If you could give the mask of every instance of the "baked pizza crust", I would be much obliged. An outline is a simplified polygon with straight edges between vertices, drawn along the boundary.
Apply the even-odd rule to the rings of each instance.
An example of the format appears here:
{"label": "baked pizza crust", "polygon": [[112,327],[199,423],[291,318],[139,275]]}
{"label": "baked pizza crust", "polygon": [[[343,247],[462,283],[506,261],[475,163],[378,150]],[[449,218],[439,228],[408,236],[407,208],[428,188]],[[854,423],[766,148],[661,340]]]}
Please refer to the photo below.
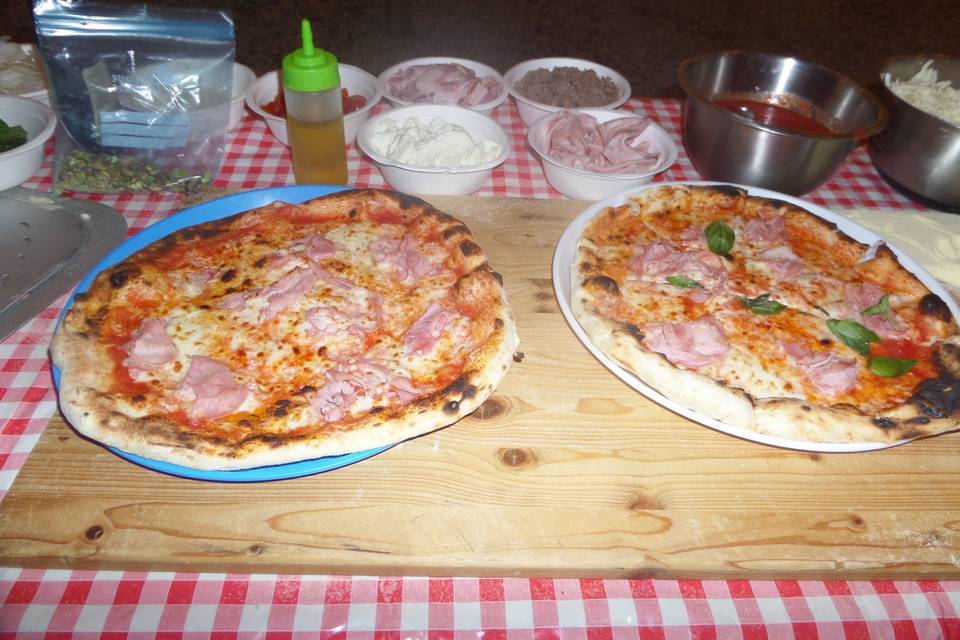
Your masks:
{"label": "baked pizza crust", "polygon": [[[803,442],[834,443],[867,442],[890,443],[960,429],[960,335],[954,335],[938,344],[935,359],[941,376],[925,382],[909,401],[873,416],[848,405],[819,405],[796,398],[755,398],[746,392],[698,372],[676,366],[663,355],[643,345],[644,333],[639,327],[604,317],[593,310],[611,304],[619,294],[617,282],[596,271],[598,247],[588,238],[580,237],[571,269],[571,310],[589,339],[605,354],[634,374],[644,383],[671,400],[698,413],[729,425],[780,438]],[[645,191],[643,204],[650,211],[678,211],[699,196],[728,202],[731,198],[758,201],[750,204],[771,205],[769,199],[749,197],[738,188],[666,187],[663,198],[655,197],[653,191]],[[849,246],[854,243],[861,252],[868,247],[852,240],[833,225],[787,203],[775,203],[785,208],[795,223],[807,226],[812,234],[831,233],[832,249],[848,258],[854,269],[857,255]],[[889,248],[880,245],[877,249],[878,259],[870,268],[886,270],[885,282],[899,291],[915,293],[926,290],[916,277],[902,268]],[[954,322],[945,304],[938,299],[932,302],[946,322]],[[639,204],[632,200],[627,206],[639,211]]]}
{"label": "baked pizza crust", "polygon": [[590,295],[582,291],[572,296],[571,306],[575,316],[594,345],[639,377],[644,383],[675,402],[695,411],[735,426],[750,428],[753,413],[752,402],[748,395],[702,374],[677,368],[660,354],[647,349],[641,344],[642,334],[634,327],[595,315],[588,310]]}
{"label": "baked pizza crust", "polygon": [[[201,428],[189,429],[183,423],[138,405],[137,398],[111,393],[111,375],[115,362],[96,337],[95,320],[83,315],[85,294],[80,294],[54,336],[50,352],[54,363],[60,370],[59,399],[62,414],[79,433],[95,441],[140,456],[197,469],[212,470],[246,469],[345,454],[390,445],[451,425],[479,407],[490,396],[506,374],[520,340],[502,282],[463,223],[416,198],[379,190],[361,190],[336,193],[301,205],[334,215],[346,206],[354,209],[399,207],[416,217],[442,223],[444,239],[459,246],[467,271],[455,285],[453,295],[483,310],[481,318],[492,326],[487,340],[468,354],[461,375],[444,387],[401,406],[377,408],[358,420],[316,425],[315,429],[296,434],[284,434],[282,419],[267,431],[232,439],[212,437]],[[309,398],[317,389],[304,388],[293,394],[283,408],[284,417],[310,411]],[[99,275],[89,291],[95,292],[115,271],[107,270]],[[213,223],[221,226],[239,215]],[[253,216],[261,215],[261,210],[254,210]]]}

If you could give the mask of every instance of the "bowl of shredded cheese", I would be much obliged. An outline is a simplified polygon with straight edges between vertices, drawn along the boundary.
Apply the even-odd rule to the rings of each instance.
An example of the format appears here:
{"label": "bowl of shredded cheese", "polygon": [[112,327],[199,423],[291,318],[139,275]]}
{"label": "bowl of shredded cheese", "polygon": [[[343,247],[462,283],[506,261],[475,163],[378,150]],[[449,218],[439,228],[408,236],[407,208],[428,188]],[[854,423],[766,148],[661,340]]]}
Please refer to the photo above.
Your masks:
{"label": "bowl of shredded cheese", "polygon": [[465,195],[476,191],[491,177],[493,169],[505,161],[510,151],[508,138],[500,125],[487,115],[461,106],[434,104],[422,104],[391,109],[372,116],[362,127],[357,137],[358,146],[378,167],[386,182],[399,191],[418,194],[449,195]]}
{"label": "bowl of shredded cheese", "polygon": [[960,58],[942,55],[919,54],[893,57],[885,63],[880,75],[882,96],[887,105],[890,116],[887,129],[870,139],[870,155],[879,172],[909,195],[937,208],[960,209]]}

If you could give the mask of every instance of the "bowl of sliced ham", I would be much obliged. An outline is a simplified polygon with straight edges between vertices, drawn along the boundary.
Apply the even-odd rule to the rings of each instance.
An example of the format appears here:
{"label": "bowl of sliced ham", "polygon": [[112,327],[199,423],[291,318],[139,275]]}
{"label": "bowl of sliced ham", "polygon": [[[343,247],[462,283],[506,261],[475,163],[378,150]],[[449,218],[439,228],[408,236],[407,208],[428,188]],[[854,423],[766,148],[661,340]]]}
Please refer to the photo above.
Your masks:
{"label": "bowl of sliced ham", "polygon": [[487,114],[506,100],[507,94],[502,75],[493,68],[485,64],[467,59],[446,57],[422,57],[405,61],[390,67],[381,73],[378,78],[383,88],[383,94],[393,105],[406,106],[418,104],[442,104],[459,106]]}
{"label": "bowl of sliced ham", "polygon": [[648,183],[658,174],[664,172],[677,160],[678,146],[664,129],[645,116],[624,110],[582,109],[578,110],[563,110],[543,116],[530,125],[527,136],[528,144],[539,157],[547,180],[553,188],[570,199],[599,200],[625,189]]}

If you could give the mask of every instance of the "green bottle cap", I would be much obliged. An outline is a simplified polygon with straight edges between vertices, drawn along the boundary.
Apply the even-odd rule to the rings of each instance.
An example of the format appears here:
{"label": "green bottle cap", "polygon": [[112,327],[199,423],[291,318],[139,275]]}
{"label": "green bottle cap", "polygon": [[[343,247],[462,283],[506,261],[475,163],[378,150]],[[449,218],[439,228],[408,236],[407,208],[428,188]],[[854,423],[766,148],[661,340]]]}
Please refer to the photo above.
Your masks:
{"label": "green bottle cap", "polygon": [[306,18],[301,21],[302,47],[284,56],[282,65],[283,85],[295,91],[308,92],[316,92],[336,88],[340,82],[338,66],[338,61],[334,55],[322,49],[315,49],[310,23]]}

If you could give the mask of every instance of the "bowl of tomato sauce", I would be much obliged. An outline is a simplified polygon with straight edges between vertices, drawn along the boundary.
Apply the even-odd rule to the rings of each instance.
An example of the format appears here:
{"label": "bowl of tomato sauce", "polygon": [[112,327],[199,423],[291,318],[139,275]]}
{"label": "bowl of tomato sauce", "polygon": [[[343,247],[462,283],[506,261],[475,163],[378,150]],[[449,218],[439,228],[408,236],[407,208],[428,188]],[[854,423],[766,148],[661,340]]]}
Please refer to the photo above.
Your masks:
{"label": "bowl of tomato sauce", "polygon": [[703,178],[756,186],[794,195],[802,195],[817,188],[831,177],[855,145],[882,130],[887,121],[887,111],[880,100],[848,77],[822,66],[787,56],[736,50],[703,54],[683,61],[678,70],[678,79],[687,96],[683,113],[683,143],[693,165]]}
{"label": "bowl of tomato sauce", "polygon": [[[343,102],[344,135],[346,144],[353,144],[360,128],[369,117],[372,109],[381,99],[383,95],[381,85],[375,76],[353,65],[339,63],[339,69]],[[277,139],[284,144],[289,144],[286,123],[286,112],[280,82],[280,72],[271,71],[259,78],[248,90],[245,97],[248,107],[265,121],[269,129]]]}

